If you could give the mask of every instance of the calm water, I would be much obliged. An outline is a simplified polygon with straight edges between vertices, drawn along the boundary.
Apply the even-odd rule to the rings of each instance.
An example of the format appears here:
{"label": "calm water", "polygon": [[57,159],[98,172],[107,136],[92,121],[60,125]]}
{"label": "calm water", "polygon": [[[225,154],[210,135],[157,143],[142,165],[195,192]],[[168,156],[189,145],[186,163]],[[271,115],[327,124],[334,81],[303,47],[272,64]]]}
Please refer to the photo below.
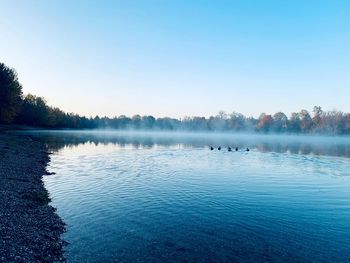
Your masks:
{"label": "calm water", "polygon": [[[45,182],[59,214],[67,224],[68,231],[63,237],[70,243],[65,252],[70,262],[272,262],[350,262],[350,138],[325,138],[237,135],[222,135],[138,134],[75,132],[41,132],[32,133],[39,139],[47,143],[54,153],[49,168],[55,175],[45,177]],[[209,146],[240,146],[239,152],[229,152],[225,149],[209,151]],[[252,150],[246,153],[243,148],[248,147]]]}

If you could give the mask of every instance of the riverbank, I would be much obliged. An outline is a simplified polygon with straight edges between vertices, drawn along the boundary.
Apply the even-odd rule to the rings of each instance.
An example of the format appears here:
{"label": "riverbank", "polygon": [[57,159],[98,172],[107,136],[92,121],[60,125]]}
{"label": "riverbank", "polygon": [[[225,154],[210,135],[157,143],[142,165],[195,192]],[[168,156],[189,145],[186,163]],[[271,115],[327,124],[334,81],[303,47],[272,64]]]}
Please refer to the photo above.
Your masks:
{"label": "riverbank", "polygon": [[49,195],[43,184],[42,177],[47,174],[46,166],[50,159],[46,147],[41,143],[34,141],[30,138],[25,136],[17,136],[5,131],[0,131],[0,245],[0,262],[64,262],[63,253],[64,242],[60,237],[65,230],[65,226],[63,222],[56,213],[54,208],[49,205],[50,200]]}

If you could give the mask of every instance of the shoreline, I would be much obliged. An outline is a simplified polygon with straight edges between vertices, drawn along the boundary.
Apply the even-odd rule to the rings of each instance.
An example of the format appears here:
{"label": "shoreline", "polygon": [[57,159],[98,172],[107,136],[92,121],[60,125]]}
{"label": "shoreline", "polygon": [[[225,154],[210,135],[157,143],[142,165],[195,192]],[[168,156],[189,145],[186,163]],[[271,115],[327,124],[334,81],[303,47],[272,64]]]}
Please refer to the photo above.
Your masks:
{"label": "shoreline", "polygon": [[66,242],[61,239],[61,235],[65,232],[65,225],[61,218],[57,215],[56,210],[50,204],[49,192],[45,189],[42,177],[49,174],[45,168],[50,160],[49,154],[46,147],[42,143],[32,140],[29,136],[14,135],[8,132],[0,130],[0,239],[0,262],[66,262],[63,253]]}

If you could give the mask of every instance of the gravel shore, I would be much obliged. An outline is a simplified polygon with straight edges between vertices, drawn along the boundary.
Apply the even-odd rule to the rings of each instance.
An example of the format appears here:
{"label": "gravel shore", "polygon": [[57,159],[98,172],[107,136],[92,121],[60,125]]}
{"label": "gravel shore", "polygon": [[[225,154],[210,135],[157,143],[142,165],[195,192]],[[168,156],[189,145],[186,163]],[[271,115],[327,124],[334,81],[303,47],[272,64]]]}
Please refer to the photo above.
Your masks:
{"label": "gravel shore", "polygon": [[49,161],[49,154],[44,145],[29,138],[24,136],[18,136],[0,131],[0,262],[28,262],[32,263],[37,262],[65,262],[63,255],[63,248],[65,244],[60,235],[65,231],[65,226],[63,222],[56,213],[54,208],[49,205],[50,199],[42,181],[42,177],[47,173],[46,166]]}

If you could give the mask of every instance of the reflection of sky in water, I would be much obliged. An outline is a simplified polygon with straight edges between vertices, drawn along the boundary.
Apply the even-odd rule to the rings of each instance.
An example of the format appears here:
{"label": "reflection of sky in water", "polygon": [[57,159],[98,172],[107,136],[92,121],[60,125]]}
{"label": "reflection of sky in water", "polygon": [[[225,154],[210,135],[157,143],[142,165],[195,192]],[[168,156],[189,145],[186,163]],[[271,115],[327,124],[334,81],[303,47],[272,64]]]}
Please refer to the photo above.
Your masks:
{"label": "reflection of sky in water", "polygon": [[[144,137],[139,134],[133,135],[59,132],[55,133],[36,133],[37,138],[48,143],[51,149],[57,150],[51,157],[50,169],[55,175],[45,177],[45,184],[53,199],[53,204],[69,227],[65,237],[70,244],[67,248],[67,257],[72,262],[315,262],[350,262],[350,159],[336,156],[346,156],[349,146],[348,138],[329,138],[254,136],[217,136],[193,135],[185,137],[175,134],[148,135]],[[239,145],[243,149],[239,152],[217,151],[209,151],[208,145]],[[253,149],[248,153],[244,151],[245,146]]]}

